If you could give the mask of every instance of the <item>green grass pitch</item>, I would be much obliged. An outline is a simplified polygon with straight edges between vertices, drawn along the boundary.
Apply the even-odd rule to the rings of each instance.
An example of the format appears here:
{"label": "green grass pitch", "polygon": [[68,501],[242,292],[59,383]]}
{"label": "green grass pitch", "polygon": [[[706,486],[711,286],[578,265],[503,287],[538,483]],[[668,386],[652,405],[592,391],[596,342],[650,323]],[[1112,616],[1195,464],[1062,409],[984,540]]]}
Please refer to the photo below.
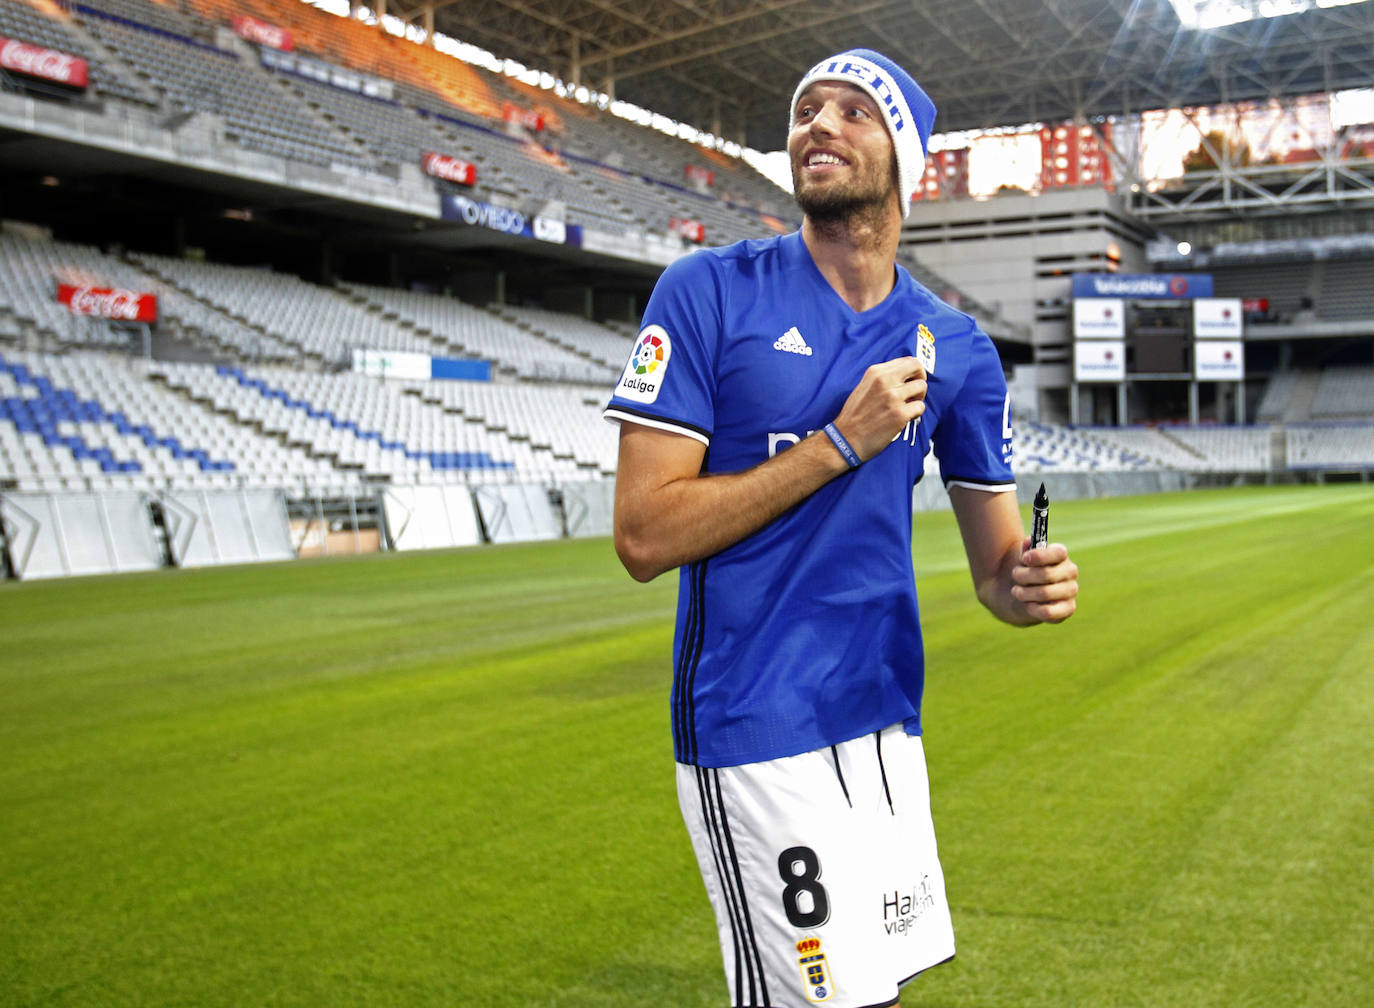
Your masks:
{"label": "green grass pitch", "polygon": [[[0,586],[0,1005],[16,1006],[471,1006],[475,1008],[724,1008],[713,922],[675,809],[667,706],[675,577],[634,585],[601,540]],[[908,1008],[1175,1008],[1363,1008],[1374,986],[1374,487],[1253,488],[1053,505],[1051,537],[1069,543],[1083,571],[1080,613],[1066,626],[1022,631],[997,625],[975,605],[950,515],[918,515],[916,557],[927,637],[926,749],[960,955],[907,988]]]}

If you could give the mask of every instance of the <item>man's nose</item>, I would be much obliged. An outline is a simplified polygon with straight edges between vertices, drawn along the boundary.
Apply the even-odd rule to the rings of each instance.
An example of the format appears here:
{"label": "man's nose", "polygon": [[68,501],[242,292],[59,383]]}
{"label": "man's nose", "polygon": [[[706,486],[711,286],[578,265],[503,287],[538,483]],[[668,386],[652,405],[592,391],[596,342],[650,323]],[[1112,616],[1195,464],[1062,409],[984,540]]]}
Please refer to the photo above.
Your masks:
{"label": "man's nose", "polygon": [[828,102],[821,107],[813,118],[811,124],[811,130],[815,133],[821,133],[827,135],[833,135],[839,132],[839,128],[842,120],[838,107],[832,102]]}

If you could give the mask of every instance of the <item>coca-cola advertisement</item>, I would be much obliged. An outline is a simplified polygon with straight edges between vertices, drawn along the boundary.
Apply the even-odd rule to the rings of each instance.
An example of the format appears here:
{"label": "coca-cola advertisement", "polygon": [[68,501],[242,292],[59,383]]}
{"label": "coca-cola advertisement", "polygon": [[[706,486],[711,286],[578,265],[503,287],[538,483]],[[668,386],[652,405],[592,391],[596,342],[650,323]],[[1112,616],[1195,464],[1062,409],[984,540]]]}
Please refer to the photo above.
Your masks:
{"label": "coca-cola advertisement", "polygon": [[87,60],[75,55],[9,38],[0,35],[0,69],[52,82],[76,89],[86,89],[89,82],[89,66]]}
{"label": "coca-cola advertisement", "polygon": [[684,177],[703,186],[713,186],[715,179],[714,171],[693,163],[687,163],[684,168]]}
{"label": "coca-cola advertisement", "polygon": [[476,166],[461,159],[428,151],[421,159],[422,170],[428,175],[467,186],[473,186],[476,182]]}
{"label": "coca-cola advertisement", "polygon": [[292,51],[294,47],[294,39],[291,32],[278,26],[263,22],[246,15],[235,15],[231,20],[232,29],[243,39],[274,49],[286,52]]}
{"label": "coca-cola advertisement", "polygon": [[536,112],[507,102],[503,107],[504,120],[508,123],[514,123],[532,131],[542,131],[545,127],[545,121],[543,116]]}
{"label": "coca-cola advertisement", "polygon": [[72,314],[82,316],[91,316],[121,321],[153,323],[157,321],[157,299],[156,294],[121,288],[100,288],[59,283],[57,291],[57,300],[68,307]]}
{"label": "coca-cola advertisement", "polygon": [[705,239],[704,226],[700,221],[675,217],[670,219],[669,230],[695,243],[702,243]]}

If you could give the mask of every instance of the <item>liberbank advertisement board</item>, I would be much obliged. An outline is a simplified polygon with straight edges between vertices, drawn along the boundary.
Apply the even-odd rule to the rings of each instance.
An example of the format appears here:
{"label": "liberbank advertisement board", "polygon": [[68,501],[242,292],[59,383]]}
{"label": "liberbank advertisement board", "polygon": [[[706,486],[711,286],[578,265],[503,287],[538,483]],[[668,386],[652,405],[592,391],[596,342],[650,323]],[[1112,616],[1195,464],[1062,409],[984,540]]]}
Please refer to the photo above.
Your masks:
{"label": "liberbank advertisement board", "polygon": [[1190,273],[1168,274],[1123,274],[1073,273],[1072,278],[1072,297],[1077,298],[1115,298],[1127,300],[1156,299],[1180,300],[1213,297],[1213,277],[1209,274]]}
{"label": "liberbank advertisement board", "polygon": [[1074,301],[1073,319],[1075,339],[1108,339],[1123,340],[1125,335],[1125,304],[1122,299],[1110,298],[1094,298],[1090,299],[1078,299]]}
{"label": "liberbank advertisement board", "polygon": [[1245,376],[1245,363],[1244,344],[1240,341],[1207,340],[1196,342],[1194,349],[1195,378],[1199,381],[1243,381]]}
{"label": "liberbank advertisement board", "polygon": [[1107,382],[1114,383],[1124,381],[1126,377],[1125,364],[1126,357],[1124,340],[1079,340],[1074,345],[1074,381],[1082,383]]}

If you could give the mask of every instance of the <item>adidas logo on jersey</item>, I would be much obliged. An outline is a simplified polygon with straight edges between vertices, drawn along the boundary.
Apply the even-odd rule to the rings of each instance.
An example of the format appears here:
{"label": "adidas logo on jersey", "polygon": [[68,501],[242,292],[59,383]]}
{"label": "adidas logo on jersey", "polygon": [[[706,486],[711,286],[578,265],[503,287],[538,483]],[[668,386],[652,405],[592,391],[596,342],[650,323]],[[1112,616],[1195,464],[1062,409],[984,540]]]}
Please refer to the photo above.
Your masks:
{"label": "adidas logo on jersey", "polygon": [[773,345],[773,349],[803,356],[813,356],[813,349],[807,344],[796,326],[793,326],[782,335]]}

